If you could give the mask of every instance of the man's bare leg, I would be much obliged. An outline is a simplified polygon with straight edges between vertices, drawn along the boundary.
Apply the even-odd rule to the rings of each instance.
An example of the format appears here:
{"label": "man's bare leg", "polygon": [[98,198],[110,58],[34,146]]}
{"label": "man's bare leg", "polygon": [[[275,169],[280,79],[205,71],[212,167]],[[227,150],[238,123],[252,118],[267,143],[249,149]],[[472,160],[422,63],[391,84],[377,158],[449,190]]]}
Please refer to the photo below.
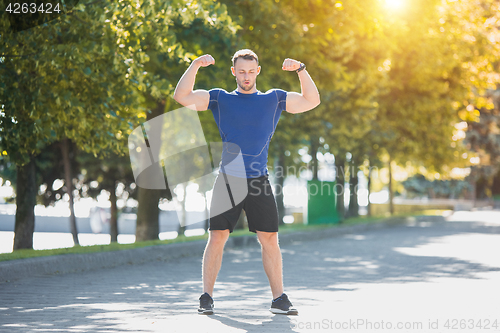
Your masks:
{"label": "man's bare leg", "polygon": [[213,291],[216,279],[221,266],[224,246],[229,236],[229,230],[227,229],[225,230],[211,230],[209,234],[209,238],[204,252],[203,259],[202,268],[203,290],[204,293],[208,293],[213,298]]}
{"label": "man's bare leg", "polygon": [[273,296],[273,300],[283,294],[282,260],[282,257],[278,242],[278,232],[265,232],[257,231],[257,236],[262,248],[262,258],[264,269],[268,278]]}

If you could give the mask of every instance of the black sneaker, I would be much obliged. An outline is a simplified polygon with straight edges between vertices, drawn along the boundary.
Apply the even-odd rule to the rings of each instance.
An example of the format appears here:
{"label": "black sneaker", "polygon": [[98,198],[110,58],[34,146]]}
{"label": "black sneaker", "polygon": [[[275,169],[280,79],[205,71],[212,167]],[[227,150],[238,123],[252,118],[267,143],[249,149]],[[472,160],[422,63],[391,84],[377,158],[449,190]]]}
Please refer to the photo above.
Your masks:
{"label": "black sneaker", "polygon": [[270,310],[273,313],[277,314],[294,315],[298,315],[298,311],[295,309],[285,293],[284,292],[281,296],[273,300],[272,303]]}
{"label": "black sneaker", "polygon": [[199,315],[200,314],[204,314],[209,315],[213,314],[213,307],[214,307],[212,298],[209,294],[205,292],[204,294],[200,296],[199,301],[200,299],[200,306],[198,310]]}

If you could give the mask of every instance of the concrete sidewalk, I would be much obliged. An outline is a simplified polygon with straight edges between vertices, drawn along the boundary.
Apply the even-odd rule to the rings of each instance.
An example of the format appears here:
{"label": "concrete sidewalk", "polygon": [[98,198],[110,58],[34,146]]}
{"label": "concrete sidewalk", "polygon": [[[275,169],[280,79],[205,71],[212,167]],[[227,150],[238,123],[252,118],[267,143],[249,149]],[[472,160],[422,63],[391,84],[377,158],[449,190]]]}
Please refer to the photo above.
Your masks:
{"label": "concrete sidewalk", "polygon": [[212,316],[198,315],[196,311],[201,290],[201,256],[189,256],[68,274],[32,277],[0,284],[0,331],[11,332],[200,332],[386,332],[498,332],[500,328],[500,306],[497,297],[500,293],[500,259],[498,255],[500,240],[500,224],[468,221],[438,222],[421,218],[387,228],[381,227],[355,230],[332,237],[309,239],[299,237],[282,243],[285,291],[299,311],[299,316],[274,315],[268,311],[271,295],[258,246],[231,247],[226,250],[214,293],[216,313]]}
{"label": "concrete sidewalk", "polygon": [[[155,261],[162,261],[189,256],[202,256],[206,242],[205,240],[182,243],[170,244],[118,251],[83,254],[73,254],[42,257],[0,262],[0,283],[36,276],[81,272],[130,264],[138,264]],[[300,240],[314,240],[367,230],[383,228],[408,221],[415,218],[391,218],[376,223],[347,226],[340,225],[321,230],[294,232],[280,235],[280,244],[285,244]],[[230,237],[226,245],[227,249],[244,246],[258,245],[256,236],[248,236]],[[426,218],[442,220],[440,216]],[[419,220],[424,217],[415,217]]]}

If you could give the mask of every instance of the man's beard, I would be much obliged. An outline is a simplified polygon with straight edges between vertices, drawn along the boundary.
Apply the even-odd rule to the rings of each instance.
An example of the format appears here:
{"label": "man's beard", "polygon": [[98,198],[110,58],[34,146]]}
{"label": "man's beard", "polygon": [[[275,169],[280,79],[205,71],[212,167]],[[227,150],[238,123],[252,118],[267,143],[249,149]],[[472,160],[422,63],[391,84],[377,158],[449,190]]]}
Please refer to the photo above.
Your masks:
{"label": "man's beard", "polygon": [[246,86],[239,81],[237,80],[239,79],[236,80],[238,85],[241,89],[245,91],[249,91],[252,90],[255,84],[255,82],[252,84],[248,84],[250,85]]}

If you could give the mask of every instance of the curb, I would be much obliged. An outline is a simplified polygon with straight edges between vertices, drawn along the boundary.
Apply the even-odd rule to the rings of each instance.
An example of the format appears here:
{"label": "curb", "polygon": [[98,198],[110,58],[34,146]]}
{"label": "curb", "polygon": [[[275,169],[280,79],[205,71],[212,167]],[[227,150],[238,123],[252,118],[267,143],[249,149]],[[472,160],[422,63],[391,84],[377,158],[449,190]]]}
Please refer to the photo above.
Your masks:
{"label": "curb", "polygon": [[22,259],[0,262],[0,283],[12,281],[36,276],[73,273],[102,269],[130,264],[139,264],[154,261],[163,261],[188,256],[203,254],[206,240],[143,247],[141,248],[83,254],[68,254],[43,257]]}
{"label": "curb", "polygon": [[[73,273],[102,269],[130,264],[138,264],[155,261],[164,261],[189,256],[197,256],[202,257],[206,244],[205,240],[152,246],[133,249],[83,254],[70,254],[31,258],[0,262],[0,283],[8,282],[37,276]],[[342,235],[392,227],[410,222],[417,222],[423,219],[430,222],[440,222],[446,220],[441,216],[414,216],[416,217],[390,218],[377,223],[361,224],[349,226],[339,226],[317,230],[292,232],[280,234],[279,239],[280,245],[337,237]],[[253,234],[244,236],[230,237],[225,245],[225,249],[249,246],[259,246],[257,239]]]}

